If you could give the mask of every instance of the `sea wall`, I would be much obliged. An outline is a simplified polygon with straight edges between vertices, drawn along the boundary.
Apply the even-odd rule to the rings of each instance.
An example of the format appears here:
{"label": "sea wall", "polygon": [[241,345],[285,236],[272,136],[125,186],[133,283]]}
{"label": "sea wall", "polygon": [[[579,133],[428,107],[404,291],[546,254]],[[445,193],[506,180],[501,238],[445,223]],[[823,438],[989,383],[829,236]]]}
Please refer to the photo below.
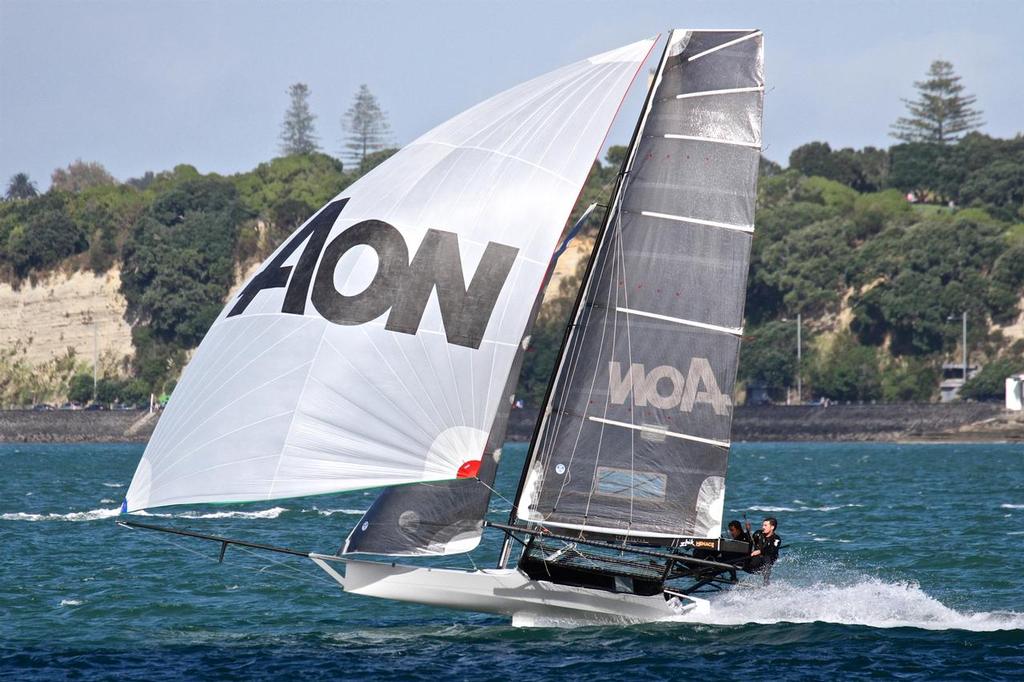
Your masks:
{"label": "sea wall", "polygon": [[129,410],[101,411],[65,410],[46,411],[18,410],[0,410],[0,442],[144,442],[148,440],[157,421],[158,415],[142,411]]}
{"label": "sea wall", "polygon": [[[848,405],[818,406],[741,406],[736,409],[733,430],[733,441],[898,441],[903,440],[1024,441],[1024,413],[1008,413],[998,403],[970,403],[965,404]],[[59,411],[0,410],[0,442],[146,442],[151,435],[160,415],[140,411]],[[531,439],[538,410],[521,409],[512,411],[509,422],[508,440],[523,442]]]}

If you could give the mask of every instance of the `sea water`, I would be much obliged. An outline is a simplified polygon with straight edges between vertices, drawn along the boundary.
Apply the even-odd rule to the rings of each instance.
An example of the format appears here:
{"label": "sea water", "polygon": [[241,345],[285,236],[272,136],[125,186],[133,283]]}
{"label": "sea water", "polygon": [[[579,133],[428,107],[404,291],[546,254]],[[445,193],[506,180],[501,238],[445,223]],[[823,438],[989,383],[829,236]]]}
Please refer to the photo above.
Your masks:
{"label": "sea water", "polygon": [[[132,445],[0,445],[0,674],[17,679],[249,679],[256,678],[441,680],[500,679],[634,680],[692,675],[730,679],[896,675],[908,678],[984,679],[1020,677],[1024,661],[1024,445],[809,444],[737,444],[730,459],[725,518],[776,516],[785,545],[768,588],[755,580],[713,597],[711,621],[658,623],[640,626],[516,629],[500,618],[346,595],[309,560],[230,547],[220,564],[217,544],[118,527],[114,519],[143,448]],[[141,520],[302,549],[334,552],[372,500],[375,492],[354,493],[256,504],[159,509]],[[494,519],[506,519],[525,448],[508,446],[491,512]],[[500,538],[489,533],[478,551],[439,562],[451,566],[492,566]]]}

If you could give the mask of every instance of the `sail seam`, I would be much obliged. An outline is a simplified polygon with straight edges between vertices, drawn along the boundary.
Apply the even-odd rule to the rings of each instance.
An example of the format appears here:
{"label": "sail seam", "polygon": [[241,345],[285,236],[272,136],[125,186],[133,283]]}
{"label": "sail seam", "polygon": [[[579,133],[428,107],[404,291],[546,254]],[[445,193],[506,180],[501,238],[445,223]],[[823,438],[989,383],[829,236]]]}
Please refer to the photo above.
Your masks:
{"label": "sail seam", "polygon": [[452,149],[473,150],[491,154],[519,162],[532,167],[568,184],[574,185],[574,182],[553,170],[531,161],[524,159],[521,157],[505,153],[493,149],[472,145],[463,145],[444,142],[433,140],[421,140],[410,144],[405,148],[421,145],[437,145],[447,147]]}
{"label": "sail seam", "polygon": [[716,221],[650,211],[639,211],[642,216],[657,218],[681,222],[685,222],[694,223],[706,226],[715,227],[750,233],[754,232],[754,225],[733,224]]}
{"label": "sail seam", "polygon": [[756,149],[760,149],[760,143],[731,140],[720,138],[715,138],[668,133],[663,138],[670,139],[714,143],[746,147]]}
{"label": "sail seam", "polygon": [[703,91],[675,95],[675,99],[684,99],[729,94],[733,94],[755,92],[763,92],[765,86],[754,86],[750,87],[746,87],[723,89]]}
{"label": "sail seam", "polygon": [[633,430],[644,431],[658,435],[662,435],[705,444],[723,448],[729,448],[731,442],[705,438],[671,431],[666,429],[658,428],[647,425],[639,425],[593,416],[588,416],[588,420],[604,424],[622,427]]}
{"label": "sail seam", "polygon": [[326,334],[327,326],[325,323],[321,328],[321,332],[316,351],[313,354],[307,368],[307,373],[297,397],[287,429],[285,430],[277,464],[265,499],[272,499],[278,476],[292,433],[293,428],[307,389],[313,369],[319,356]]}
{"label": "sail seam", "polygon": [[737,336],[742,336],[743,331],[742,327],[728,327],[679,318],[623,307],[616,307],[617,312],[636,315],[685,325],[707,330],[730,334]]}
{"label": "sail seam", "polygon": [[689,62],[726,48],[755,37],[762,35],[762,31],[755,31],[755,32],[739,38],[729,41],[717,46],[691,56],[686,60]]}

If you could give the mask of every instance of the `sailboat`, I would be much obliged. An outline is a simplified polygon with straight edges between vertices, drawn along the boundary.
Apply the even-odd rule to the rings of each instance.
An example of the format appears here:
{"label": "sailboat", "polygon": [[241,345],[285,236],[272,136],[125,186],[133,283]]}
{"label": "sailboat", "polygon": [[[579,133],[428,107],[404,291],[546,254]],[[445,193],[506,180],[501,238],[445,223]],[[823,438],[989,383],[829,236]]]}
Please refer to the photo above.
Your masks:
{"label": "sailboat", "polygon": [[[348,593],[503,615],[514,623],[651,621],[708,612],[710,602],[696,594],[735,583],[747,545],[720,539],[730,433],[761,142],[764,37],[758,30],[673,30],[667,37],[601,226],[532,439],[508,523],[486,522],[516,382],[564,226],[624,97],[660,38],[643,40],[542,75],[481,103],[421,136],[333,199],[290,236],[226,306],[195,353],[146,448],[122,505],[123,514],[169,505],[260,501],[383,487],[338,553],[309,552],[158,526],[120,516],[122,524],[215,540],[225,549],[232,543],[309,557]],[[361,558],[435,556],[470,552],[487,529],[505,536],[495,569],[460,570]]]}

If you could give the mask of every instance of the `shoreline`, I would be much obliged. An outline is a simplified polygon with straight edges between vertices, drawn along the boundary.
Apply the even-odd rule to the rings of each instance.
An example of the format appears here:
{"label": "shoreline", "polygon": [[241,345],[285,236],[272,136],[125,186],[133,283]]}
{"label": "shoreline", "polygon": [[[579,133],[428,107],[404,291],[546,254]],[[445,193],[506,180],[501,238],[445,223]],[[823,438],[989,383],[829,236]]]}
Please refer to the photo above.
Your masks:
{"label": "shoreline", "polygon": [[[880,442],[913,443],[1024,442],[1024,413],[1006,412],[1000,403],[922,404],[800,406],[741,406],[734,409],[733,442]],[[0,410],[0,443],[79,443],[110,442],[115,443],[148,442],[160,415],[141,411],[64,411]],[[508,442],[525,442],[531,438],[538,412],[535,408],[513,410],[509,419]]]}

